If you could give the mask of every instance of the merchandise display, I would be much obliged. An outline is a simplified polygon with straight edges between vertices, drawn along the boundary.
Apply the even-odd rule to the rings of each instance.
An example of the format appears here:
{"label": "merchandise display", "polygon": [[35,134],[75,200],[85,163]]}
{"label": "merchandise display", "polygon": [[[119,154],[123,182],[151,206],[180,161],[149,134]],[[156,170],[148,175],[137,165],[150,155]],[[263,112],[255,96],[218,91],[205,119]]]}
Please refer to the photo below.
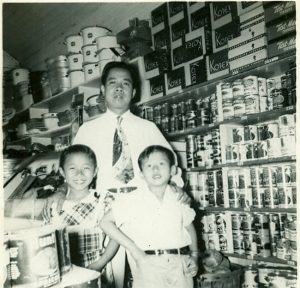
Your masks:
{"label": "merchandise display", "polygon": [[[129,26],[118,32],[96,24],[80,28],[78,33],[65,33],[64,51],[45,60],[45,71],[33,71],[23,68],[15,68],[11,72],[16,97],[10,99],[16,106],[4,108],[3,125],[6,140],[4,150],[26,151],[33,154],[31,160],[4,157],[4,192],[7,201],[17,198],[43,199],[52,193],[64,181],[57,169],[57,153],[51,172],[49,168],[48,155],[59,151],[70,145],[81,124],[101,116],[106,110],[105,98],[100,90],[103,67],[111,61],[128,62],[137,69],[141,87],[131,111],[143,118],[155,123],[177,153],[186,191],[191,197],[196,216],[195,226],[198,238],[200,271],[194,279],[194,288],[217,287],[231,288],[264,287],[297,288],[297,276],[297,187],[296,105],[296,5],[295,1],[239,2],[160,2],[149,14],[149,20],[140,20],[132,15]],[[78,267],[70,262],[69,239],[65,227],[46,228],[35,222],[34,209],[26,223],[19,219],[20,230],[5,230],[4,247],[9,259],[4,264],[8,270],[4,284],[4,288],[30,287],[105,287],[98,272]],[[36,172],[30,171],[30,164],[42,163]],[[38,238],[39,247],[31,244]],[[77,271],[81,271],[83,278],[78,279]],[[38,152],[54,150],[45,155]],[[26,252],[27,258],[21,257]]]}

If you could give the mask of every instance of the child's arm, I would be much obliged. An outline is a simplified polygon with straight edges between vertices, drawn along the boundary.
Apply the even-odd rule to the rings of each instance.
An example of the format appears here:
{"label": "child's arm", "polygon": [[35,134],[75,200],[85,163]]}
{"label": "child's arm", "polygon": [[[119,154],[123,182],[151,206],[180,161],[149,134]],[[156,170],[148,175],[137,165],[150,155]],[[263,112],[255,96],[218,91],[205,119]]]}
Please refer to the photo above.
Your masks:
{"label": "child's arm", "polygon": [[99,260],[94,263],[90,264],[87,268],[94,270],[101,271],[112,258],[114,257],[118,250],[119,246],[119,244],[115,241],[111,239],[110,239],[108,244],[104,252],[101,256]]}
{"label": "child's arm", "polygon": [[109,210],[104,216],[101,221],[100,224],[101,229],[112,239],[119,243],[121,245],[127,250],[131,253],[132,257],[137,261],[146,255],[142,250],[138,248],[134,242],[125,234],[120,230],[118,228],[116,225],[115,219],[112,210]]}
{"label": "child's arm", "polygon": [[191,238],[191,243],[189,246],[191,253],[191,260],[187,265],[185,273],[189,274],[192,278],[193,277],[197,274],[198,270],[198,260],[199,254],[197,242],[197,236],[195,228],[192,222],[191,224],[185,227],[189,234]]}

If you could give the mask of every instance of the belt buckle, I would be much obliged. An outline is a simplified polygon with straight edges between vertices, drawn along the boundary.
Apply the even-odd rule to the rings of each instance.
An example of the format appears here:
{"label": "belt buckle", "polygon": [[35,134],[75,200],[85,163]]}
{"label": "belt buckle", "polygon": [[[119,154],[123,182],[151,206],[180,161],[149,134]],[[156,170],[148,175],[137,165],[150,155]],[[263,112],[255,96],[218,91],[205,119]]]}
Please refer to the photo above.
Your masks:
{"label": "belt buckle", "polygon": [[159,250],[155,250],[155,254],[159,256],[159,255],[163,255],[166,254],[166,251],[161,249],[157,249]]}

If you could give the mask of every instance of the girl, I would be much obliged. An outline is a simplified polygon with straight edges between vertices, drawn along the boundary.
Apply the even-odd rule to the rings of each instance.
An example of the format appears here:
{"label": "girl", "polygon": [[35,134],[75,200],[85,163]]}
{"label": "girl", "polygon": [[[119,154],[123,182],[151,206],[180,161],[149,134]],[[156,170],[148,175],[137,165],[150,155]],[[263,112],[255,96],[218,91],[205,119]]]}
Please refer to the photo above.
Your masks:
{"label": "girl", "polygon": [[62,207],[62,210],[58,215],[54,206],[52,210],[51,224],[67,225],[69,234],[70,244],[71,262],[79,266],[101,271],[104,266],[113,258],[118,248],[118,244],[114,241],[110,241],[104,252],[103,245],[104,233],[100,228],[99,223],[104,213],[103,201],[100,201],[100,195],[91,187],[94,187],[98,168],[95,154],[90,148],[84,145],[72,145],[64,150],[60,157],[59,168],[60,172],[65,179],[68,189],[67,195]]}

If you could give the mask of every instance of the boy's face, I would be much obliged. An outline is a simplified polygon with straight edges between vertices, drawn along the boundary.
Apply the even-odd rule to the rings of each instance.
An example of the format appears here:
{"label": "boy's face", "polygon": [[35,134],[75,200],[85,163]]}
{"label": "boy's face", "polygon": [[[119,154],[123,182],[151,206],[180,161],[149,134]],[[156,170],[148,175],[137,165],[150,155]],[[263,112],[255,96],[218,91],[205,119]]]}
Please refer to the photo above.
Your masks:
{"label": "boy's face", "polygon": [[93,162],[86,154],[82,153],[75,153],[68,156],[65,161],[64,167],[60,168],[60,172],[64,177],[70,189],[74,191],[80,191],[88,189],[89,186],[97,172],[97,170]]}
{"label": "boy's face", "polygon": [[142,175],[145,180],[150,188],[153,187],[157,187],[162,186],[168,184],[169,181],[171,176],[175,175],[176,171],[176,168],[173,164],[171,167],[169,160],[165,154],[161,152],[155,152],[151,154],[150,154],[149,158],[145,159],[142,164]]}

